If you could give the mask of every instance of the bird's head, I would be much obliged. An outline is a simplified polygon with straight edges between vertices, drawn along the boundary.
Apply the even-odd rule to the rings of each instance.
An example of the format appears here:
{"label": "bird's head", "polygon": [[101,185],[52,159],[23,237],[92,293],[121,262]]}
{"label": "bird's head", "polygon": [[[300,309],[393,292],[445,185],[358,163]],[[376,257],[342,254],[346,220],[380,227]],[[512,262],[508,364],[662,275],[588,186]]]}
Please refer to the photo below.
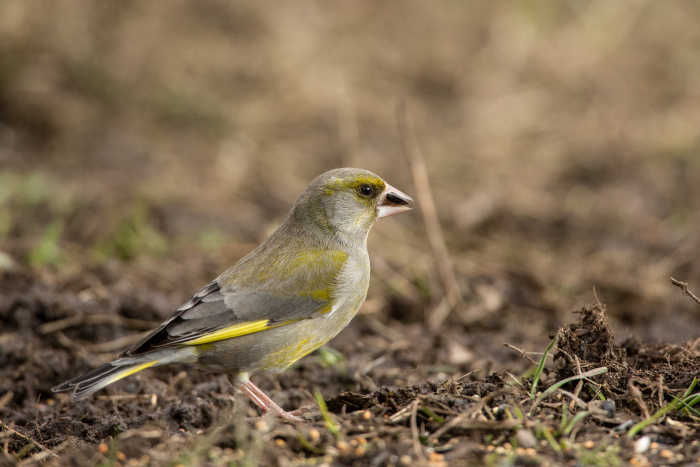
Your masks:
{"label": "bird's head", "polygon": [[377,219],[400,213],[411,209],[412,198],[387,183],[374,173],[362,169],[344,168],[332,170],[321,175],[310,183],[296,202],[292,211],[292,217],[302,213],[308,216],[324,230],[330,230],[344,240],[349,242],[366,241],[367,234]]}

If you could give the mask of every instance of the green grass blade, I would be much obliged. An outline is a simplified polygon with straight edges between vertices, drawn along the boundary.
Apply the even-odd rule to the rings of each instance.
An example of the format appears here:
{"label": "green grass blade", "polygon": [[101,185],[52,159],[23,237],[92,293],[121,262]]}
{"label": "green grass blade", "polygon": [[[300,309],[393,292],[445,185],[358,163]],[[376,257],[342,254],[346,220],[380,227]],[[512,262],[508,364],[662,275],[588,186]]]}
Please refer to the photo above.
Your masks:
{"label": "green grass blade", "polygon": [[549,345],[545,351],[537,366],[533,379],[531,390],[530,398],[534,399],[535,397],[537,386],[539,382],[541,374],[544,368],[548,354],[554,346],[556,342],[556,336]]}
{"label": "green grass blade", "polygon": [[342,437],[339,430],[334,421],[331,417],[324,399],[320,392],[317,390],[314,391],[314,396],[318,405],[326,426],[331,433],[338,439]]}

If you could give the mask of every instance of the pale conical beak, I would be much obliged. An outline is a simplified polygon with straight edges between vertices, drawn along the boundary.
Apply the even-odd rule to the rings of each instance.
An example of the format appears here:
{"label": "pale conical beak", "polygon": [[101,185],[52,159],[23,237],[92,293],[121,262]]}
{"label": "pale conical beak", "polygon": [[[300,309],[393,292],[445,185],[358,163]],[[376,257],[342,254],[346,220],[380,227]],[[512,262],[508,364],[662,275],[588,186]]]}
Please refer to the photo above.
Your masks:
{"label": "pale conical beak", "polygon": [[409,205],[413,200],[411,197],[393,187],[386,183],[386,186],[380,197],[380,202],[377,207],[377,218],[382,218],[391,216],[412,209]]}

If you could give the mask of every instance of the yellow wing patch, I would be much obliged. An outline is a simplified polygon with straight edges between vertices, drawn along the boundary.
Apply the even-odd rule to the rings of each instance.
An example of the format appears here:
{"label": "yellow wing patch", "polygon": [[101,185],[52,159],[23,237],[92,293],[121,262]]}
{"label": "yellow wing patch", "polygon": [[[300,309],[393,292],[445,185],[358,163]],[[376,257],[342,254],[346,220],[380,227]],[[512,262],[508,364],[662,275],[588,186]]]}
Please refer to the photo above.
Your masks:
{"label": "yellow wing patch", "polygon": [[269,320],[258,320],[239,324],[223,328],[193,340],[183,343],[186,345],[200,345],[241,336],[254,333],[288,324],[298,320],[289,320],[273,325],[269,325]]}
{"label": "yellow wing patch", "polygon": [[116,375],[111,378],[107,384],[111,384],[126,377],[136,373],[142,370],[152,366],[158,363],[157,359],[156,361],[148,362],[131,368],[126,371],[121,373],[117,373]]}

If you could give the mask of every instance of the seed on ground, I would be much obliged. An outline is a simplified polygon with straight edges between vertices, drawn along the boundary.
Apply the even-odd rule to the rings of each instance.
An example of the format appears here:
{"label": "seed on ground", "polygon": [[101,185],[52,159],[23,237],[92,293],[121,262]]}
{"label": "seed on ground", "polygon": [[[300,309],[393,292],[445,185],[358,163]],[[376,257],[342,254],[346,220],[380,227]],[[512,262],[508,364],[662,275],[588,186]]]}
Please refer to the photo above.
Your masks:
{"label": "seed on ground", "polygon": [[345,454],[349,452],[351,448],[349,443],[345,441],[339,440],[336,444],[337,449],[342,453]]}

